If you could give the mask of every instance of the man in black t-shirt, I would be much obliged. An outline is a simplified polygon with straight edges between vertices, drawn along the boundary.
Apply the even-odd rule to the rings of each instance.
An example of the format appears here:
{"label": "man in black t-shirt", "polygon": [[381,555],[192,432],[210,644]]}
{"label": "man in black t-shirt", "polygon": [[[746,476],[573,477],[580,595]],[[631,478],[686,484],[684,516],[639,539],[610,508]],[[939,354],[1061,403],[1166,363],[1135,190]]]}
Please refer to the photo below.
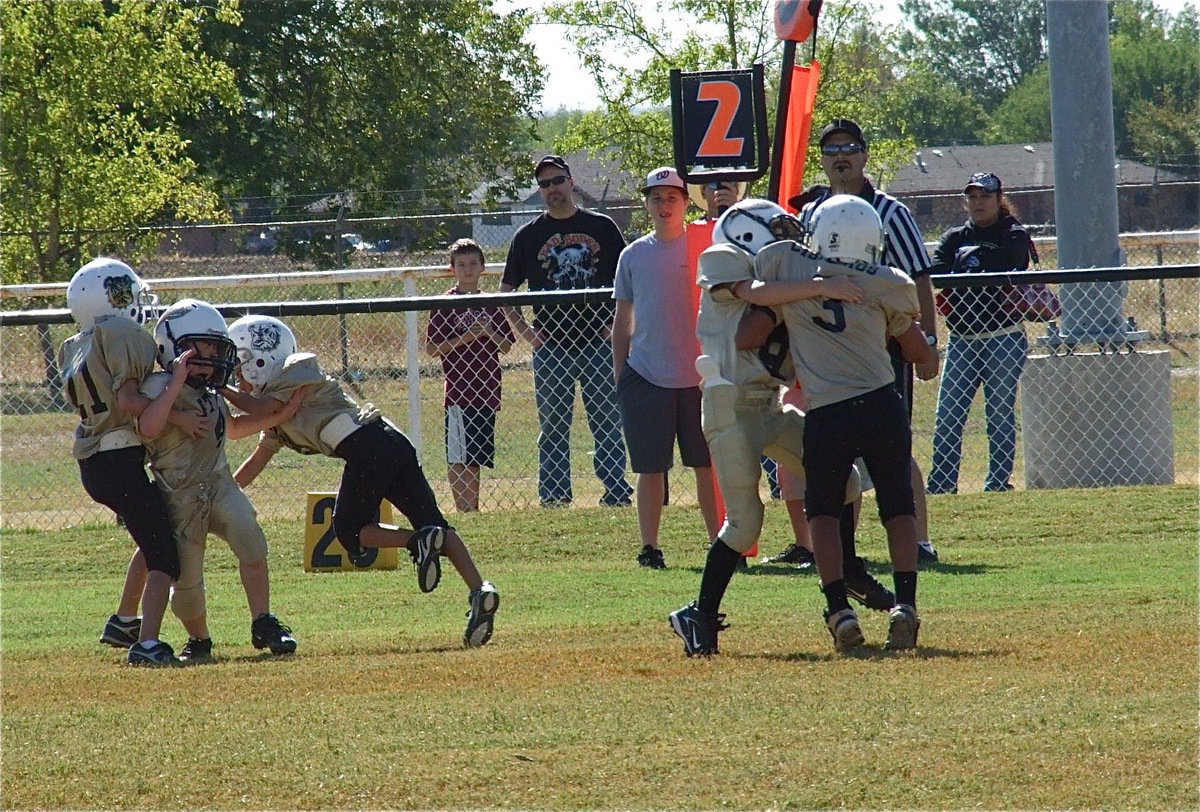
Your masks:
{"label": "man in black t-shirt", "polygon": [[[594,441],[593,468],[606,489],[600,504],[612,506],[629,506],[633,490],[625,478],[626,456],[612,374],[611,326],[613,315],[611,302],[588,305],[535,305],[533,325],[528,324],[518,307],[505,309],[515,333],[533,346],[532,368],[539,421],[539,498],[543,506],[561,506],[572,502],[570,436],[577,381]],[[576,206],[573,197],[574,182],[568,165],[560,156],[547,155],[535,164],[535,178],[548,210],[517,230],[510,246],[500,287],[501,292],[514,291],[526,282],[532,291],[612,287],[618,258],[626,242],[611,217]]]}

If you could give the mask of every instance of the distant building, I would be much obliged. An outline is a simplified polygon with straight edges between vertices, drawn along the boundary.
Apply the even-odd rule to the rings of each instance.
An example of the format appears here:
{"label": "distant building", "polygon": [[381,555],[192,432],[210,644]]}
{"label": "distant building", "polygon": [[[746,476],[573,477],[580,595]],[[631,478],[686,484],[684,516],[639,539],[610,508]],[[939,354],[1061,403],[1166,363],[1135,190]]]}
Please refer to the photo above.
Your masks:
{"label": "distant building", "polygon": [[[1019,210],[1020,219],[1027,224],[1053,227],[1055,220],[1054,160],[1051,141],[1024,145],[964,146],[931,146],[920,149],[911,162],[902,167],[886,185],[886,190],[902,200],[910,207],[929,239],[945,230],[966,220],[961,195],[967,179],[975,172],[993,172],[1001,178],[1006,194]],[[1200,218],[1200,184],[1175,173],[1128,159],[1118,159],[1116,173],[1118,188],[1119,226],[1120,232],[1196,229]]]}

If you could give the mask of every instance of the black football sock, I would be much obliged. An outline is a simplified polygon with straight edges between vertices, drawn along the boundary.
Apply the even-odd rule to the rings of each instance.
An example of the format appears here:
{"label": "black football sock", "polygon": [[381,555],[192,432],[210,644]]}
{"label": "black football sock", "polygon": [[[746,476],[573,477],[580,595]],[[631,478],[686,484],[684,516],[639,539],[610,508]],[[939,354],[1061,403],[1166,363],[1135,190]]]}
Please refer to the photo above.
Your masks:
{"label": "black football sock", "polygon": [[833,615],[840,611],[850,608],[846,593],[844,579],[839,579],[821,587],[826,599],[829,615]]}
{"label": "black football sock", "polygon": [[917,572],[903,572],[895,571],[893,575],[897,603],[911,605],[915,610],[916,606],[917,576]]}
{"label": "black football sock", "polygon": [[713,541],[708,552],[697,605],[700,610],[706,612],[718,612],[724,594],[741,558],[741,554],[733,550],[718,538]]}
{"label": "black football sock", "polygon": [[857,557],[855,537],[854,504],[850,503],[845,505],[839,520],[839,532],[843,553],[844,565],[847,565]]}

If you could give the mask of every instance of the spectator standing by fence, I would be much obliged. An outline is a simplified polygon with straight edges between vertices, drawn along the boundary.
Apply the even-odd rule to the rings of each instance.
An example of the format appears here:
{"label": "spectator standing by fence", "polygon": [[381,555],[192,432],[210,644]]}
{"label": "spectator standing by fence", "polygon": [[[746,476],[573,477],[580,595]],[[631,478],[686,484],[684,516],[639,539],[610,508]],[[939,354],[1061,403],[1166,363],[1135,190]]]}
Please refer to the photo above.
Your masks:
{"label": "spectator standing by fence", "polygon": [[[806,228],[811,228],[811,220],[817,207],[835,194],[856,195],[871,203],[880,217],[884,230],[883,253],[878,262],[902,270],[914,280],[920,309],[920,322],[930,344],[937,347],[936,312],[930,273],[930,261],[925,249],[922,234],[908,208],[895,198],[875,188],[864,172],[869,156],[868,144],[860,125],[849,119],[834,119],[822,130],[819,141],[822,166],[831,184],[824,193],[802,206],[801,220]],[[929,539],[928,518],[923,476],[915,457],[911,462],[911,480],[915,498],[920,560],[935,563],[939,555]],[[905,362],[897,341],[889,340],[888,345],[898,391],[905,400],[910,422],[913,408],[913,367]],[[864,478],[864,490],[870,487],[870,470]],[[930,379],[927,369],[917,371],[922,379]],[[797,200],[793,198],[792,205],[797,208]]]}
{"label": "spectator standing by fence", "polygon": [[686,187],[673,167],[661,167],[650,172],[641,193],[654,231],[628,245],[619,256],[613,296],[616,303],[612,334],[614,361],[613,373],[624,430],[628,438],[631,468],[637,475],[636,502],[642,548],[637,558],[640,565],[660,570],[666,566],[659,544],[659,529],[666,492],[666,476],[673,463],[674,448],[677,440],[683,465],[695,469],[698,501],[710,539],[719,530],[712,464],[701,428],[700,377],[694,366],[700,349],[694,326],[691,291],[693,279],[688,259],[685,219],[688,202]]}
{"label": "spectator standing by fence", "polygon": [[[502,374],[499,356],[510,349],[515,339],[511,327],[497,307],[435,310],[431,312],[427,330],[426,351],[440,359],[444,375],[445,430],[448,477],[457,511],[471,512],[479,510],[480,467],[493,468],[495,455],[495,425],[502,398]],[[479,285],[485,266],[485,255],[480,245],[473,240],[460,238],[449,250],[450,265],[457,282],[446,295],[472,295],[481,293]]]}
{"label": "spectator standing by fence", "polygon": [[[533,346],[532,370],[539,421],[539,500],[544,507],[564,506],[573,501],[570,436],[577,381],[594,441],[593,469],[605,488],[600,504],[611,506],[630,506],[632,489],[625,478],[626,456],[612,375],[611,325],[613,310],[610,306],[582,305],[535,305],[532,327],[516,307],[505,312],[516,334]],[[517,231],[510,245],[500,287],[501,292],[514,291],[526,282],[531,290],[569,290],[612,286],[618,257],[626,242],[611,217],[576,206],[573,196],[574,184],[568,164],[559,155],[546,155],[535,164],[534,175],[547,210]]]}
{"label": "spectator standing by fence", "polygon": [[[983,385],[989,460],[984,491],[1010,491],[1016,451],[1016,394],[1028,347],[1021,318],[1005,309],[1005,286],[955,288],[944,292],[944,315],[949,335],[943,376],[938,398],[933,443],[933,459],[926,489],[933,494],[956,493],[960,468],[964,427],[975,392]],[[946,231],[934,252],[934,273],[943,274],[994,272],[1028,269],[1030,238],[1002,190],[1001,180],[992,173],[972,174],[963,192],[968,218],[965,224]]]}

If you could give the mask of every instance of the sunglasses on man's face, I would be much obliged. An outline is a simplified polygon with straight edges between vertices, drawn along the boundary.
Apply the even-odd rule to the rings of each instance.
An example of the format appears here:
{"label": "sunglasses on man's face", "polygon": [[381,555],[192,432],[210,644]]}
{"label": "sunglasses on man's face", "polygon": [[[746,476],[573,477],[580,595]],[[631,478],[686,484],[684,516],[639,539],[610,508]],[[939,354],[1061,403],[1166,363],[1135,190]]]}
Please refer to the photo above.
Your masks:
{"label": "sunglasses on man's face", "polygon": [[835,156],[840,154],[849,155],[865,152],[865,147],[860,144],[851,142],[843,144],[829,144],[821,147],[821,151],[824,155],[831,156]]}
{"label": "sunglasses on man's face", "polygon": [[560,185],[570,178],[569,174],[550,178],[536,180],[539,188],[546,189],[553,185],[556,186]]}

